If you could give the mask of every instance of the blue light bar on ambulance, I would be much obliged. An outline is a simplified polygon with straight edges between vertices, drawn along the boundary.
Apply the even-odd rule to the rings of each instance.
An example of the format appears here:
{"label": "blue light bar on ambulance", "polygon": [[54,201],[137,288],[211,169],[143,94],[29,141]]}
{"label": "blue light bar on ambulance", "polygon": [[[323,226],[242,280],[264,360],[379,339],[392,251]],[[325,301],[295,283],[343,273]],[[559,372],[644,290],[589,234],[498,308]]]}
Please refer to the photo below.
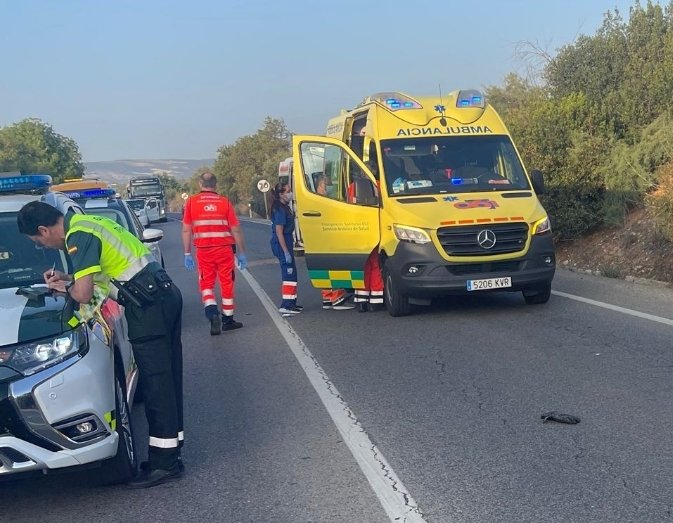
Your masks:
{"label": "blue light bar on ambulance", "polygon": [[6,175],[0,175],[0,193],[42,193],[47,192],[52,184],[52,176],[44,174],[31,174],[9,173]]}
{"label": "blue light bar on ambulance", "polygon": [[380,93],[377,93],[368,98],[371,100],[375,100],[386,105],[390,110],[408,109],[421,108],[420,104],[405,94],[397,92],[384,92]]}
{"label": "blue light bar on ambulance", "polygon": [[457,108],[464,108],[468,107],[475,108],[485,108],[485,98],[481,92],[476,90],[461,90],[458,94],[456,104]]}
{"label": "blue light bar on ambulance", "polygon": [[95,188],[91,189],[73,190],[69,190],[59,191],[73,199],[84,199],[105,198],[109,198],[114,197],[116,193],[115,189],[109,188]]}

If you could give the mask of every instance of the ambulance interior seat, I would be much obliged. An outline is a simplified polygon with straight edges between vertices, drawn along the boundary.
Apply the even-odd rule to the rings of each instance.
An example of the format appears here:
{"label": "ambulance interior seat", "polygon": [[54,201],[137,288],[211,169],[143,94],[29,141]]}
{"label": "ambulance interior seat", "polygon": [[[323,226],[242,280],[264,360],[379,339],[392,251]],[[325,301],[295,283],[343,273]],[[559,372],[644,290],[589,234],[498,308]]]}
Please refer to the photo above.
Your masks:
{"label": "ambulance interior seat", "polygon": [[358,205],[378,205],[378,197],[371,181],[365,177],[355,177],[354,181],[355,199]]}

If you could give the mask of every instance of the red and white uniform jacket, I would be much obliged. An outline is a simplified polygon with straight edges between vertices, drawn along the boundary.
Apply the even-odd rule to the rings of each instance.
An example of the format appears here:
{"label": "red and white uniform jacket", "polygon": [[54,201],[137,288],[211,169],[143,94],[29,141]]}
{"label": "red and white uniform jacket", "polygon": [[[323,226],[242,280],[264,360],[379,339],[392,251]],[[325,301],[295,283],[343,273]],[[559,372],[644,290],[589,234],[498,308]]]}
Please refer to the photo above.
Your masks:
{"label": "red and white uniform jacket", "polygon": [[191,226],[193,243],[198,248],[231,245],[236,243],[230,228],[237,226],[239,222],[233,207],[227,198],[211,191],[203,191],[188,198],[185,204],[183,223]]}

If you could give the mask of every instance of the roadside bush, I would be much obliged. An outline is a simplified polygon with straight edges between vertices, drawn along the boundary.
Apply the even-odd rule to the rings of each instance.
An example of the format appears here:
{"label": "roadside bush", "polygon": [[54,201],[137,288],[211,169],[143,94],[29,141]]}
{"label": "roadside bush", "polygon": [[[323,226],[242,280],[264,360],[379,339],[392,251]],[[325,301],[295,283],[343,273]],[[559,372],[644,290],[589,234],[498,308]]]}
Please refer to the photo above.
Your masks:
{"label": "roadside bush", "polygon": [[668,163],[657,170],[658,183],[655,190],[648,194],[646,198],[646,203],[651,213],[654,217],[657,236],[662,237],[669,242],[673,242],[673,162]]}

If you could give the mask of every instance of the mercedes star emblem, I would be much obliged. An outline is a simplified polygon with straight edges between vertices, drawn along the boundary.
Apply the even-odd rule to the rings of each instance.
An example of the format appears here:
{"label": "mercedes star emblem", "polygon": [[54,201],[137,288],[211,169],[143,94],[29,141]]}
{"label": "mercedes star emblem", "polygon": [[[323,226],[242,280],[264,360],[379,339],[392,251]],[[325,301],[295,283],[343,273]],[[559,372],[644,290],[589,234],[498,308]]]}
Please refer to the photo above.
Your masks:
{"label": "mercedes star emblem", "polygon": [[488,229],[484,229],[479,232],[477,236],[477,244],[484,249],[490,249],[494,247],[496,243],[496,236],[493,231]]}

